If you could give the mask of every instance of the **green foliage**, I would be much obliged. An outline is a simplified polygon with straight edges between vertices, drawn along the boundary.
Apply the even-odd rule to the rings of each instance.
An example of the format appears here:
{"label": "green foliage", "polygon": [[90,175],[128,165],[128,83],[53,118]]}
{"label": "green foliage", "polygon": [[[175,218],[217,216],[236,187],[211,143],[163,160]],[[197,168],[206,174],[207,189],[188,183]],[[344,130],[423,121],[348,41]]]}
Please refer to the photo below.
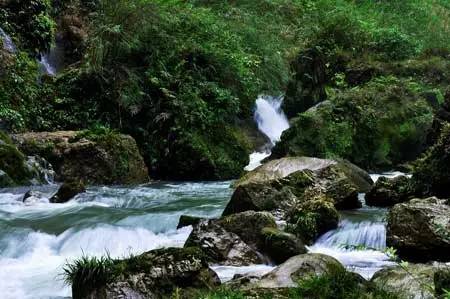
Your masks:
{"label": "green foliage", "polygon": [[13,184],[26,184],[32,176],[30,170],[26,167],[25,162],[25,157],[17,148],[12,142],[8,135],[7,135],[2,131],[0,131],[0,170],[4,171],[12,180]]}
{"label": "green foliage", "polygon": [[421,152],[426,133],[432,122],[433,111],[431,105],[421,96],[429,87],[409,79],[399,79],[392,76],[376,78],[366,84],[342,90],[336,90],[329,102],[315,109],[301,114],[295,119],[291,128],[283,134],[282,140],[273,151],[276,156],[291,155],[301,155],[333,158],[340,157],[345,158],[367,169],[383,168],[414,159]]}
{"label": "green foliage", "polygon": [[37,54],[48,51],[53,43],[55,22],[53,20],[50,16],[51,8],[51,0],[10,0],[0,7],[0,23],[5,24],[9,32],[12,31],[16,33],[16,37],[21,41],[21,45],[31,53],[33,54]]}
{"label": "green foliage", "polygon": [[112,281],[116,277],[117,273],[115,270],[115,264],[118,263],[108,255],[103,256],[99,258],[95,257],[90,257],[83,255],[82,257],[71,262],[68,262],[63,269],[63,274],[65,282],[69,285],[72,285],[72,289],[80,291],[80,294],[76,293],[73,294],[74,298],[83,298],[91,291]]}

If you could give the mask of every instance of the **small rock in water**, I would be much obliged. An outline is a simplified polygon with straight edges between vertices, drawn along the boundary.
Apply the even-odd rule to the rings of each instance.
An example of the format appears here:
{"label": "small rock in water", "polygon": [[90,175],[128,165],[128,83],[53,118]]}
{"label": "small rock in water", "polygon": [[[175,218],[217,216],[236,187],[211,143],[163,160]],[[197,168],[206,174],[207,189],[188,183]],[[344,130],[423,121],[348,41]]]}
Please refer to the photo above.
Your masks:
{"label": "small rock in water", "polygon": [[181,229],[180,228],[192,225],[193,226],[199,224],[202,219],[203,218],[187,215],[181,215],[179,221],[178,226],[177,224],[177,229]]}
{"label": "small rock in water", "polygon": [[77,194],[82,193],[86,191],[84,183],[80,181],[72,181],[70,182],[66,182],[58,189],[57,193],[50,198],[50,202],[53,203],[64,203],[70,200],[76,196]]}
{"label": "small rock in water", "polygon": [[40,202],[47,202],[49,201],[45,198],[44,194],[38,191],[30,190],[24,196],[22,200],[24,204],[32,204]]}

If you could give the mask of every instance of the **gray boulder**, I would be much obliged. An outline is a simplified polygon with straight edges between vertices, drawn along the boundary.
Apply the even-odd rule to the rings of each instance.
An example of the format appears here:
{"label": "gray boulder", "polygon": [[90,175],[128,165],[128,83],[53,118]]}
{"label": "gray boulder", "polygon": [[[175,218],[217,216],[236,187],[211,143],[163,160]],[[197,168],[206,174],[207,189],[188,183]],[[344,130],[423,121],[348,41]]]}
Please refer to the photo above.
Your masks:
{"label": "gray boulder", "polygon": [[447,200],[443,200],[433,197],[425,199],[414,199],[409,202],[395,205],[389,212],[387,220],[387,245],[396,248],[400,257],[416,261],[424,261],[435,260],[450,261],[450,207]]}

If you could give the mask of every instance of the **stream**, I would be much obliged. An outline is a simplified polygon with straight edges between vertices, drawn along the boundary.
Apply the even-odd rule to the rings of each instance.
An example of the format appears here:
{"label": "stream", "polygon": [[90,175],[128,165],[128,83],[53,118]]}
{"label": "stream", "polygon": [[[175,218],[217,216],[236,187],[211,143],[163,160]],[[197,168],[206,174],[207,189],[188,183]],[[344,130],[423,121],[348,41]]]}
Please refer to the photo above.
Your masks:
{"label": "stream", "polygon": [[[176,183],[170,182],[161,182],[132,187],[89,187],[86,193],[78,195],[74,200],[64,204],[49,204],[45,198],[42,202],[28,204],[21,202],[24,195],[29,189],[41,191],[47,197],[57,190],[57,185],[26,187],[0,190],[0,270],[0,288],[3,298],[65,298],[71,295],[70,287],[64,284],[61,276],[62,268],[66,262],[84,255],[102,256],[108,253],[113,257],[120,258],[157,248],[169,246],[182,246],[190,233],[191,227],[176,229],[180,214],[185,214],[204,217],[219,217],[231,196],[230,181],[219,182]],[[377,270],[391,263],[382,251],[385,247],[385,227],[384,222],[385,210],[366,207],[357,210],[343,212],[339,228],[325,234],[310,248],[310,252],[320,252],[336,257],[349,269],[369,278]],[[234,274],[253,272],[264,274],[274,268],[269,265],[256,265],[248,267],[228,267],[216,266],[212,267],[223,281],[231,279]],[[361,245],[379,250],[350,248],[344,249],[344,245]]]}

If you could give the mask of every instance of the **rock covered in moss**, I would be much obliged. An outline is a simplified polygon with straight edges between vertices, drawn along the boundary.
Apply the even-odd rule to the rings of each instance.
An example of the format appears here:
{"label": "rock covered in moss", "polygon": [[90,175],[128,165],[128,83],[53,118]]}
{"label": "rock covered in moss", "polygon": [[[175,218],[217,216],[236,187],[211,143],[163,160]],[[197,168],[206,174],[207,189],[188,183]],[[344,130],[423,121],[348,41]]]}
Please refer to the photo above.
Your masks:
{"label": "rock covered in moss", "polygon": [[377,181],[373,187],[365,196],[365,200],[367,205],[372,206],[385,207],[389,207],[394,205],[408,200],[414,193],[412,184],[411,179],[406,176],[399,176],[394,178],[380,177]]}
{"label": "rock covered in moss", "polygon": [[297,255],[306,253],[307,249],[303,243],[298,237],[293,234],[287,233],[275,228],[267,227],[263,229],[261,234],[263,243],[264,251],[276,264],[280,264],[284,262],[288,259],[292,257]]}
{"label": "rock covered in moss", "polygon": [[361,170],[355,171],[348,164],[340,163],[336,161],[304,157],[290,157],[271,161],[248,173],[235,184],[236,189],[223,214],[228,215],[249,210],[262,211],[279,211],[286,213],[298,204],[321,194],[327,195],[338,208],[356,208],[360,206],[358,199],[358,191],[365,190],[373,183],[368,174]]}
{"label": "rock covered in moss", "polygon": [[448,123],[450,123],[450,88],[448,88],[445,95],[444,102],[436,113],[435,113],[432,125],[428,133],[427,138],[427,145],[432,146],[437,143],[442,132],[443,127]]}
{"label": "rock covered in moss", "polygon": [[142,157],[133,138],[129,136],[111,132],[91,133],[88,131],[60,131],[58,132],[47,132],[16,134],[13,138],[20,149],[24,152],[30,155],[38,155],[43,157],[52,164],[56,173],[56,181],[73,180],[81,180],[89,184],[134,184],[148,182],[148,173]]}
{"label": "rock covered in moss", "polygon": [[261,233],[264,228],[277,228],[277,223],[276,225],[275,219],[269,212],[263,212],[247,211],[241,213],[233,214],[222,218],[217,221],[218,224],[228,231],[234,233],[239,236],[242,240],[254,248],[261,248]]}
{"label": "rock covered in moss", "polygon": [[86,192],[85,184],[81,181],[67,181],[69,182],[64,182],[59,188],[55,195],[54,195],[50,198],[50,202],[53,203],[64,203],[70,200],[80,193]]}
{"label": "rock covered in moss", "polygon": [[439,260],[450,261],[450,206],[447,200],[441,200],[434,197],[426,199],[414,199],[406,203],[397,204],[389,211],[387,219],[387,245],[396,248],[400,257],[412,260],[422,261]]}
{"label": "rock covered in moss", "polygon": [[323,104],[300,114],[291,121],[291,128],[284,132],[280,141],[272,151],[272,159],[290,156],[340,157],[366,169],[374,169],[391,168],[416,158],[423,150],[427,133],[432,123],[433,115],[433,107],[422,94],[416,90],[417,84],[409,79],[399,79],[393,76],[374,78],[368,82],[355,88],[339,89]]}
{"label": "rock covered in moss", "polygon": [[434,145],[426,152],[422,158],[416,161],[416,165],[413,171],[413,176],[412,178],[416,194],[419,196],[435,196],[443,198],[447,198],[450,197],[450,168],[446,166],[450,165],[450,122],[443,125],[441,134],[436,144]]}
{"label": "rock covered in moss", "polygon": [[[124,298],[164,298],[171,295],[177,288],[182,292],[191,289],[208,289],[219,285],[220,281],[216,273],[209,269],[207,260],[203,253],[197,248],[167,248],[150,251],[145,253],[125,260],[115,261],[111,267],[110,276],[103,285],[93,285],[89,280],[84,277],[79,277],[80,283],[72,286],[72,294],[74,299],[85,298],[99,298],[103,299]],[[88,271],[80,271],[80,275]],[[91,276],[91,280],[96,278]]]}
{"label": "rock covered in moss", "polygon": [[332,201],[323,196],[323,197],[307,201],[297,206],[294,210],[290,211],[288,222],[290,223],[290,231],[296,234],[306,243],[310,244],[322,234],[330,230],[337,228],[339,223],[339,214],[335,208]]}
{"label": "rock covered in moss", "polygon": [[401,298],[428,299],[436,298],[434,295],[433,288],[434,284],[433,279],[436,272],[439,268],[439,266],[435,266],[423,264],[409,264],[406,266],[396,266],[383,269],[375,273],[371,280],[371,282],[382,289],[388,290],[397,294]]}
{"label": "rock covered in moss", "polygon": [[0,132],[0,187],[7,187],[17,185],[21,185],[30,184],[31,179],[33,178],[31,173],[26,164],[26,158],[24,154],[18,150],[16,146],[12,143],[9,137],[1,131]]}
{"label": "rock covered in moss", "polygon": [[287,87],[286,95],[283,104],[283,109],[288,117],[293,117],[300,113],[305,111],[326,99],[325,85],[327,82],[325,57],[318,48],[310,48],[301,52],[292,64],[292,68],[294,72],[293,77]]}
{"label": "rock covered in moss", "polygon": [[332,269],[340,269],[345,271],[344,267],[335,258],[322,254],[303,254],[292,257],[261,278],[260,280],[256,282],[244,287],[244,289],[287,288],[291,288],[296,287],[299,279],[320,275],[324,274]]}

